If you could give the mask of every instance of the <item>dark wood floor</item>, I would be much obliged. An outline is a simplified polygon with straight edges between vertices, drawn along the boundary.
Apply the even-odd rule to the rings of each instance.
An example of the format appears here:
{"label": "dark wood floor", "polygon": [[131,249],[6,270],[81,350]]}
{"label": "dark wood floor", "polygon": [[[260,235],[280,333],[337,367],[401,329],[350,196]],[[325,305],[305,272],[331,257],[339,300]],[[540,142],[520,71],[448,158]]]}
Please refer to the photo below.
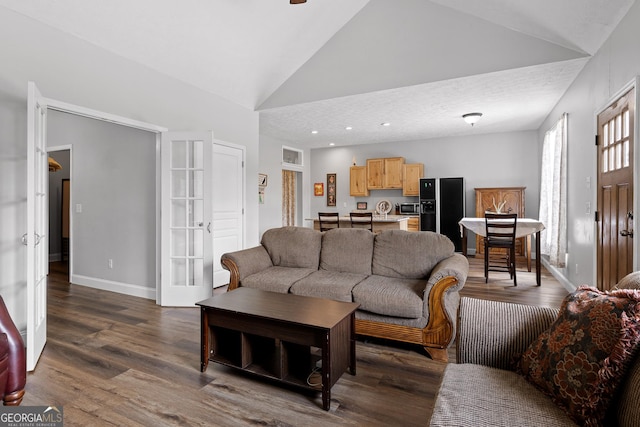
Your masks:
{"label": "dark wood floor", "polygon": [[[200,373],[199,312],[197,308],[161,308],[153,301],[69,284],[62,264],[53,264],[49,278],[48,321],[48,341],[36,370],[28,375],[24,405],[63,405],[66,426],[137,426],[186,425],[228,426],[249,425],[297,426],[337,425],[396,426],[425,425],[430,415],[445,364],[428,359],[421,347],[369,340],[357,342],[357,376],[344,374],[333,388],[330,412],[322,411],[320,394],[303,393],[211,363],[206,373]],[[522,268],[518,272],[518,287],[514,288],[506,273],[491,273],[490,283],[485,285],[481,262],[470,257],[471,271],[462,295],[474,297],[557,307],[567,292],[544,270],[542,287],[535,287],[535,273]]]}

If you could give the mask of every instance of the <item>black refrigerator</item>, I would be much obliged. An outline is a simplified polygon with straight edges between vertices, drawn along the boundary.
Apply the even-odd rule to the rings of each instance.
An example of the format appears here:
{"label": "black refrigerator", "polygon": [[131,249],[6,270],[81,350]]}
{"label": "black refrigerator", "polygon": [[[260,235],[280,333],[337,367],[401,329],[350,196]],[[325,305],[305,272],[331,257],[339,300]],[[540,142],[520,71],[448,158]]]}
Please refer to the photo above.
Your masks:
{"label": "black refrigerator", "polygon": [[437,232],[446,236],[454,243],[455,249],[458,252],[462,251],[462,240],[458,222],[464,217],[465,209],[465,198],[464,179],[460,177],[454,178],[426,178],[420,179],[420,230]]}

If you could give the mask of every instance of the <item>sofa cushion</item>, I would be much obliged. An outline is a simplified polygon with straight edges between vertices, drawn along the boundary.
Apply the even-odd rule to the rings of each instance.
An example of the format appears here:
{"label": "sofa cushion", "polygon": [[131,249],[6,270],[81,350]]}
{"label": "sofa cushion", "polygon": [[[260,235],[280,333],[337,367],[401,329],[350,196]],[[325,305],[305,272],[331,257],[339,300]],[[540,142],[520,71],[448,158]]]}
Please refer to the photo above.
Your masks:
{"label": "sofa cushion", "polygon": [[288,293],[290,288],[294,283],[303,278],[316,271],[315,269],[301,268],[297,268],[274,266],[248,276],[242,280],[242,286],[275,292]]}
{"label": "sofa cushion", "polygon": [[410,232],[402,230],[387,230],[375,235],[372,268],[372,274],[377,275],[398,278],[416,279],[428,277],[434,266],[442,260],[454,255],[454,246],[450,239],[443,235],[431,232]]}
{"label": "sofa cushion", "polygon": [[445,369],[443,380],[436,400],[430,426],[502,426],[506,427],[575,426],[569,417],[546,396],[514,372],[475,364],[449,364]]}
{"label": "sofa cushion", "polygon": [[364,229],[350,228],[337,228],[325,232],[322,238],[322,246],[320,258],[320,269],[342,272],[370,275],[375,235],[368,230]]}
{"label": "sofa cushion", "polygon": [[423,297],[426,284],[426,280],[418,279],[402,279],[373,275],[368,277],[353,288],[353,301],[360,304],[359,309],[382,315],[414,319],[423,316]]}
{"label": "sofa cushion", "polygon": [[[352,290],[355,285],[365,279],[367,276],[363,274],[340,272],[324,270],[318,270],[293,284],[290,289],[290,293],[306,296],[325,298],[339,301],[352,302]],[[369,230],[363,230],[370,234]]]}
{"label": "sofa cushion", "polygon": [[601,425],[610,401],[633,359],[640,340],[640,291],[626,290],[602,292],[594,288],[583,286],[565,298],[556,321],[531,344],[520,359],[518,370],[525,378],[549,396],[579,424],[589,426]]}
{"label": "sofa cushion", "polygon": [[261,242],[266,249],[271,259],[274,266],[308,268],[317,270],[319,265],[322,235],[319,231],[303,227],[282,227],[268,230],[264,232]]}

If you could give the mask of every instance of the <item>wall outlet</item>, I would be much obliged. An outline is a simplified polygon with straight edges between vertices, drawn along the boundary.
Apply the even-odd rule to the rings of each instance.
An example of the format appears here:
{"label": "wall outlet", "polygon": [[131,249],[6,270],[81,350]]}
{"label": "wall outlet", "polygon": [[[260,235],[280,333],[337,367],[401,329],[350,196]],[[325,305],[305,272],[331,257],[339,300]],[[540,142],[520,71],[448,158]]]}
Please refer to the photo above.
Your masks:
{"label": "wall outlet", "polygon": [[109,269],[113,269],[113,261],[112,259],[108,259],[108,267]]}

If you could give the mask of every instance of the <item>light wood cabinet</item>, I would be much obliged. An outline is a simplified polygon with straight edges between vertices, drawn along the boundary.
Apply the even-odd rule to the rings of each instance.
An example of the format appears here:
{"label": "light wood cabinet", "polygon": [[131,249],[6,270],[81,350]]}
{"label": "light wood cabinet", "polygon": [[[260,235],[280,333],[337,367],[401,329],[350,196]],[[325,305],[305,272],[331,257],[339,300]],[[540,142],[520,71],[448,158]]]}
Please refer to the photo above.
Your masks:
{"label": "light wood cabinet", "polygon": [[367,187],[369,190],[376,189],[383,189],[384,163],[384,158],[378,158],[376,159],[367,159],[366,172],[367,170]]}
{"label": "light wood cabinet", "polygon": [[350,169],[350,196],[357,197],[361,197],[368,196],[369,192],[367,186],[367,166],[352,166]]}
{"label": "light wood cabinet", "polygon": [[404,164],[403,169],[403,196],[419,196],[420,186],[419,180],[424,177],[424,165],[421,163],[417,163],[413,164]]}
{"label": "light wood cabinet", "polygon": [[367,187],[369,190],[378,189],[402,189],[404,158],[402,157],[395,157],[393,158],[383,158],[367,159]]}
{"label": "light wood cabinet", "polygon": [[408,222],[408,231],[410,231],[415,232],[420,231],[419,222],[419,217],[415,216],[417,217],[409,217]]}
{"label": "light wood cabinet", "polygon": [[395,158],[384,158],[384,168],[383,183],[385,189],[403,189],[403,168],[405,159],[402,157],[397,157]]}
{"label": "light wood cabinet", "polygon": [[[517,213],[519,218],[525,218],[525,187],[506,187],[502,188],[475,188],[476,204],[476,217],[483,218],[486,211],[496,212],[495,207],[502,205],[501,213]],[[516,243],[516,255],[525,256],[525,238],[519,238]],[[484,245],[482,236],[476,236],[476,254],[484,255]]]}

